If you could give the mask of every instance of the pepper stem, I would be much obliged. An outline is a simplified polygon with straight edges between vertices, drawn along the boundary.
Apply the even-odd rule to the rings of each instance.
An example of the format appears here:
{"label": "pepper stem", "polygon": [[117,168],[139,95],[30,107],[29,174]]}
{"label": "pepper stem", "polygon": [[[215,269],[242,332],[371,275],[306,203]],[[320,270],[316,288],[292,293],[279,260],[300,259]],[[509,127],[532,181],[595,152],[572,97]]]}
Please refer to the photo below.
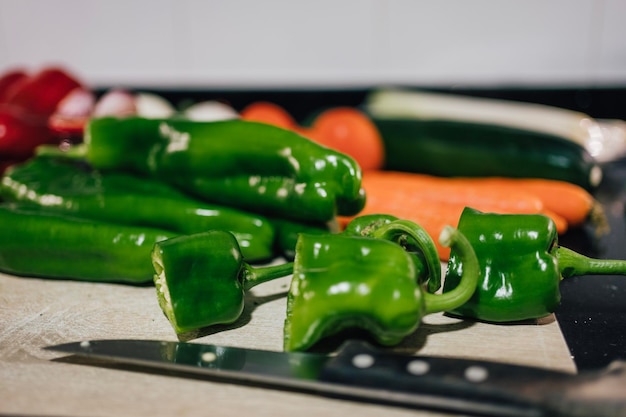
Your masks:
{"label": "pepper stem", "polygon": [[416,223],[405,220],[395,220],[380,227],[372,232],[372,237],[396,242],[403,246],[412,241],[407,240],[407,236],[412,238],[421,251],[428,270],[428,288],[429,292],[436,292],[441,286],[441,265],[437,249],[432,239],[423,227]]}
{"label": "pepper stem", "polygon": [[450,226],[445,226],[440,235],[439,240],[442,246],[450,247],[458,252],[462,260],[463,270],[460,283],[451,291],[441,294],[435,294],[425,293],[424,297],[426,309],[425,313],[428,314],[451,310],[456,308],[462,305],[468,301],[474,293],[477,287],[480,274],[479,263],[473,248],[465,236],[458,230]]}
{"label": "pepper stem", "polygon": [[282,264],[263,267],[254,267],[246,263],[244,265],[244,269],[241,276],[241,279],[244,290],[248,290],[259,284],[270,281],[274,279],[290,275],[293,273],[294,262],[288,262]]}
{"label": "pepper stem", "polygon": [[558,247],[555,252],[557,259],[560,272],[562,278],[568,278],[572,276],[577,276],[590,274],[609,275],[626,275],[626,260],[611,260],[590,258],[567,248],[562,247]]}
{"label": "pepper stem", "polygon": [[65,157],[71,159],[82,159],[86,157],[87,153],[87,145],[83,143],[72,145],[66,149],[62,149],[56,145],[41,145],[36,148],[35,152],[37,156],[60,156]]}

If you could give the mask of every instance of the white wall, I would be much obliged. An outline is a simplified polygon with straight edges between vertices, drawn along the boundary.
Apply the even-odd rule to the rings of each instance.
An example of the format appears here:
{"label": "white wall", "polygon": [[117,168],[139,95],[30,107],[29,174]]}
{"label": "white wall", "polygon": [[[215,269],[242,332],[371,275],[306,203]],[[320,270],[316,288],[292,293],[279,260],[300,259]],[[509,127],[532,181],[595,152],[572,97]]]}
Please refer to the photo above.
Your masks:
{"label": "white wall", "polygon": [[626,85],[626,0],[450,0],[430,1],[408,0],[204,0],[0,0],[0,70],[19,65],[34,67],[50,63],[63,63],[93,86],[123,85],[224,88],[255,87],[304,87],[327,86],[356,87],[386,84],[433,85]]}

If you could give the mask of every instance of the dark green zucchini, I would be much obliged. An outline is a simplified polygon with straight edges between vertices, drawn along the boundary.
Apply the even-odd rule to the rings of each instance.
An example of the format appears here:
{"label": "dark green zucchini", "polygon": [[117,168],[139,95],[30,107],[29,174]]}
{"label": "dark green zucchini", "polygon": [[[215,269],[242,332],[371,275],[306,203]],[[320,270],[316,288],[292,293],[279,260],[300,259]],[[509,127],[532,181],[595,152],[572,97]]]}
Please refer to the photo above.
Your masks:
{"label": "dark green zucchini", "polygon": [[381,118],[370,115],[380,131],[385,147],[386,156],[385,169],[428,174],[448,177],[455,176],[478,177],[493,176],[543,178],[570,182],[591,190],[600,184],[602,176],[602,170],[596,161],[583,146],[570,140],[550,134],[500,125],[448,120],[396,118]]}

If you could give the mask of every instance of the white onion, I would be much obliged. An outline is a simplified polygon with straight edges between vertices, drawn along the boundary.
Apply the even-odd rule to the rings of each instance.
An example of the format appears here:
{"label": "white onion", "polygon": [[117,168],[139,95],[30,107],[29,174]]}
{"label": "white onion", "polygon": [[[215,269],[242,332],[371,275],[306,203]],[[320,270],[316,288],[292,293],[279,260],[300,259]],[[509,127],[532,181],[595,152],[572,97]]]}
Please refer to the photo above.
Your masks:
{"label": "white onion", "polygon": [[137,93],[135,96],[135,103],[137,114],[142,117],[158,119],[161,118],[166,118],[170,117],[176,113],[175,109],[168,100],[158,95],[149,93]]}
{"label": "white onion", "polygon": [[184,117],[185,117],[191,120],[200,121],[212,121],[234,119],[239,118],[239,114],[229,105],[216,101],[206,101],[198,103],[191,106],[184,111]]}
{"label": "white onion", "polygon": [[137,111],[134,95],[124,90],[118,89],[114,89],[104,94],[97,102],[94,109],[93,114],[94,117],[114,116],[122,117],[136,115]]}

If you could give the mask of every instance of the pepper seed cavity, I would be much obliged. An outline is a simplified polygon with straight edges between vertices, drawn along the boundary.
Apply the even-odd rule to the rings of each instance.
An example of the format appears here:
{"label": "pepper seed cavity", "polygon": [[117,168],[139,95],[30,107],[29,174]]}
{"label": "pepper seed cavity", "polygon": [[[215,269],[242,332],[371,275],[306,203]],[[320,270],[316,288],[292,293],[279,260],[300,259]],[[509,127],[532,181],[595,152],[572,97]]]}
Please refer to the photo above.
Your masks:
{"label": "pepper seed cavity", "polygon": [[201,360],[204,362],[210,363],[215,361],[217,359],[217,355],[213,352],[203,352],[201,356]]}
{"label": "pepper seed cavity", "polygon": [[424,375],[428,373],[430,369],[430,367],[429,363],[423,360],[411,360],[407,365],[407,372],[408,372],[413,375]]}
{"label": "pepper seed cavity", "polygon": [[487,369],[481,366],[469,366],[465,371],[464,375],[467,380],[471,382],[475,382],[476,383],[485,381],[489,377],[489,373]]}
{"label": "pepper seed cavity", "polygon": [[371,367],[374,364],[375,360],[373,356],[368,354],[358,354],[352,358],[352,363],[355,367],[363,369]]}

